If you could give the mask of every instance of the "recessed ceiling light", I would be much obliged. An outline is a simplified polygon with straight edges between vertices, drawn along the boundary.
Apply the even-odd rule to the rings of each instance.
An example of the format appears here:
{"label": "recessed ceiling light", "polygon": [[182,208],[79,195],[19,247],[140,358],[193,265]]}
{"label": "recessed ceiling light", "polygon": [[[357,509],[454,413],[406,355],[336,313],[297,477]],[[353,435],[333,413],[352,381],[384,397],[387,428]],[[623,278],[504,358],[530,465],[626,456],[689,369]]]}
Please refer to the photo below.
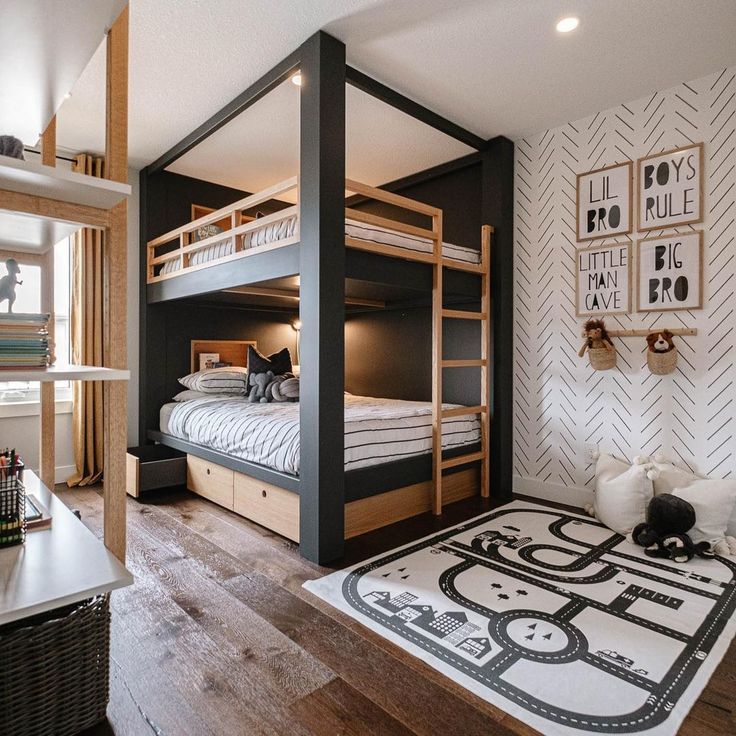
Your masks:
{"label": "recessed ceiling light", "polygon": [[579,18],[572,16],[561,19],[556,25],[556,30],[561,33],[566,33],[570,32],[574,30],[578,27],[579,23]]}
{"label": "recessed ceiling light", "polygon": [[300,72],[296,72],[291,78],[292,83],[296,85],[297,86],[301,86],[302,82],[302,77]]}

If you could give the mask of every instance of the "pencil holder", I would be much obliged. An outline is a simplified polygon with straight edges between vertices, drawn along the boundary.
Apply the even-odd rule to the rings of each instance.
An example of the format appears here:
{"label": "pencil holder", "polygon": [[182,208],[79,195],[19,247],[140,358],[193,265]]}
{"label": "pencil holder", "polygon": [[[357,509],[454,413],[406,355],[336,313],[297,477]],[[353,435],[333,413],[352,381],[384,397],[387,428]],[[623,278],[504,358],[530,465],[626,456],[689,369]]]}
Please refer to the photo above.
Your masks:
{"label": "pencil holder", "polygon": [[25,489],[23,483],[15,473],[0,480],[0,547],[22,544],[25,540],[26,532],[25,501]]}

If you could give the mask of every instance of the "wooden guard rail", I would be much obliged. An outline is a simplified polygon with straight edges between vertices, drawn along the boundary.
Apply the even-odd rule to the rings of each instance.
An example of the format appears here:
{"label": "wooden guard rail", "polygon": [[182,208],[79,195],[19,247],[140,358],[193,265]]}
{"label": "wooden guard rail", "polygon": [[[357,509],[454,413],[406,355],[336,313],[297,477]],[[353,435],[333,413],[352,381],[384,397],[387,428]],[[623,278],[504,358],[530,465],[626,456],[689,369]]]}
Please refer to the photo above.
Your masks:
{"label": "wooden guard rail", "polygon": [[[297,178],[293,177],[208,214],[147,242],[147,283],[153,283],[224,262],[299,242],[298,219],[293,235],[255,248],[244,249],[245,236],[264,227],[299,215],[299,205],[294,205],[244,224],[238,224],[242,213],[299,187]],[[424,238],[432,244],[442,235],[436,228],[442,210],[414,200],[351,180],[346,180],[346,190],[406,210],[424,215],[432,220],[432,228],[423,228],[347,207],[345,211],[346,218],[369,225],[387,228],[403,234]],[[346,246],[406,260],[435,263],[438,257],[434,252],[421,252],[346,236]],[[192,254],[228,240],[232,242],[231,254],[199,264],[191,265]],[[229,218],[231,229],[192,243],[192,236],[201,227]],[[180,269],[164,274],[156,272],[157,267],[178,259],[181,264]],[[460,263],[457,267],[463,270],[480,273],[480,267],[474,264]],[[168,249],[160,254],[156,251],[164,248]]]}

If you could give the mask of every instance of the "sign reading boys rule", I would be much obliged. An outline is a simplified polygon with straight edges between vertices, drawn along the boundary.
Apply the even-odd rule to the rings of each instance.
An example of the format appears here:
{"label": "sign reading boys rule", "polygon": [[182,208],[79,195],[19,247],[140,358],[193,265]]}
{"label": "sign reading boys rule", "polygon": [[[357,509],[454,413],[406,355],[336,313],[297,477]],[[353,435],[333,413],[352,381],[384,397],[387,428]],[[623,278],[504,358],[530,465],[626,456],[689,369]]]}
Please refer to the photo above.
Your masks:
{"label": "sign reading boys rule", "polygon": [[576,277],[577,316],[622,314],[630,312],[630,245],[626,243],[616,243],[610,246],[581,249],[577,249]]}
{"label": "sign reading boys rule", "polygon": [[638,159],[638,230],[643,231],[661,229],[674,226],[701,222],[703,218],[702,166],[703,160],[703,144],[701,143]]}
{"label": "sign reading boys rule", "polygon": [[592,240],[630,233],[632,229],[631,199],[632,195],[632,179],[633,165],[631,161],[577,175],[577,241]]}

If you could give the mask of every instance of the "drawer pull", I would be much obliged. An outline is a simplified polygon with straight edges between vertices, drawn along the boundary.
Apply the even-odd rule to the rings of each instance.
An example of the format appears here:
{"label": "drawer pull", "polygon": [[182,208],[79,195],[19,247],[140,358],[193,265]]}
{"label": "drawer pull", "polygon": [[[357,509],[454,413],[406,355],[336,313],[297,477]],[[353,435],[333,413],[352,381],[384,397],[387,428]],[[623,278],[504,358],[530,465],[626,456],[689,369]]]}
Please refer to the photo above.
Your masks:
{"label": "drawer pull", "polygon": [[262,497],[265,498],[267,497],[267,492],[264,488],[262,491]]}
{"label": "drawer pull", "polygon": [[209,468],[206,469],[206,474],[209,475],[211,474],[211,469]]}

